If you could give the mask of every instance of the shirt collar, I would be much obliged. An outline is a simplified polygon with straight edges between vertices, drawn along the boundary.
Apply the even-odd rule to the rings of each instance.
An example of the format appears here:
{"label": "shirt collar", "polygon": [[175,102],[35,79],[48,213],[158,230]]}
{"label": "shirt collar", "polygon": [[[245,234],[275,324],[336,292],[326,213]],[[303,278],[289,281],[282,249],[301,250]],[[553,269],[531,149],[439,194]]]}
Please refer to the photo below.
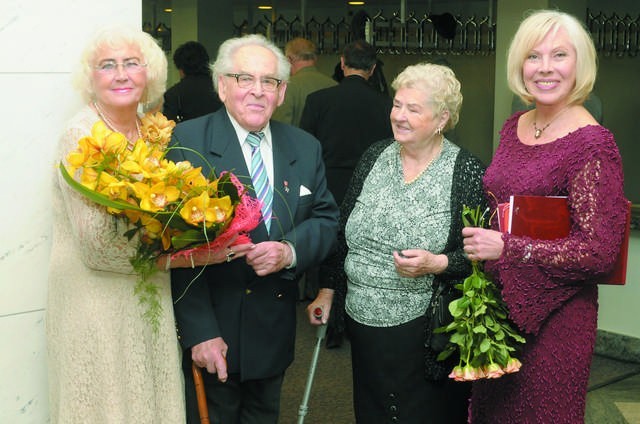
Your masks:
{"label": "shirt collar", "polygon": [[[249,131],[242,127],[235,119],[227,110],[227,114],[237,135],[241,148],[246,141]],[[268,121],[266,125],[260,132],[264,132],[264,138],[263,140],[270,149],[272,148],[271,133],[270,128],[270,124]]]}

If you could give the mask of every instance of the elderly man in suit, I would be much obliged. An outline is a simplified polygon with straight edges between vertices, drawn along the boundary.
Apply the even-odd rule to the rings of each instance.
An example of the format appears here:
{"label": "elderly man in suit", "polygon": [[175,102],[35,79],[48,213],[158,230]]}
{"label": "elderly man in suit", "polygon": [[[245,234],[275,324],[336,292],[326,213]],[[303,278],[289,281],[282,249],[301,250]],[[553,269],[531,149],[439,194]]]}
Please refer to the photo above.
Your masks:
{"label": "elderly man in suit", "polygon": [[[183,348],[188,422],[199,422],[191,375],[191,362],[207,369],[203,374],[212,423],[278,423],[280,394],[285,370],[293,361],[296,324],[297,280],[306,269],[321,262],[331,250],[336,240],[338,211],[336,203],[327,188],[320,144],[315,138],[300,129],[270,119],[275,109],[284,99],[289,69],[288,61],[277,47],[259,34],[230,39],[221,44],[213,70],[214,83],[224,106],[217,112],[178,124],[173,137],[180,145],[193,150],[175,149],[168,154],[172,160],[188,160],[206,170],[209,164],[218,172],[226,170],[234,172],[243,182],[252,187],[252,194],[263,200],[263,222],[250,234],[252,245],[232,246],[225,262],[201,267],[172,270],[172,287],[179,338]],[[316,319],[309,313],[309,320],[316,325],[327,321],[334,291],[323,287],[316,300],[323,305],[324,317]]]}

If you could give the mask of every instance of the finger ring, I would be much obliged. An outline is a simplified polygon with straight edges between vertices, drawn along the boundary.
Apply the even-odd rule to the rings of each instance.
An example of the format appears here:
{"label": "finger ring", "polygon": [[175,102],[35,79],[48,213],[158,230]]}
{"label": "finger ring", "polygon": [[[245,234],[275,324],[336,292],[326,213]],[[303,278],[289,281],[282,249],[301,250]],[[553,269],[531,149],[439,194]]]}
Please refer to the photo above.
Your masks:
{"label": "finger ring", "polygon": [[232,258],[235,256],[235,252],[230,248],[228,248],[229,250],[228,254],[226,256],[226,260],[227,262],[231,262]]}

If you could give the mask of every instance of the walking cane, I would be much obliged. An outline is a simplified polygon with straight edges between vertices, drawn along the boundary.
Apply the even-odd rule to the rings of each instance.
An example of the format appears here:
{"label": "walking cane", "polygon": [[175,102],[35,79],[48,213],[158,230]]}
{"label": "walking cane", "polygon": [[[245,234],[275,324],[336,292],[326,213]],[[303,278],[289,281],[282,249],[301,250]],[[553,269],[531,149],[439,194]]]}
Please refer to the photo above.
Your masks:
{"label": "walking cane", "polygon": [[[308,402],[310,394],[314,376],[322,341],[324,339],[327,329],[327,324],[323,324],[318,327],[316,336],[317,340],[308,375],[302,402],[299,407],[298,418],[298,424],[303,424],[308,410]],[[321,319],[323,315],[323,310],[319,307],[314,309],[313,315],[317,319]]]}
{"label": "walking cane", "polygon": [[203,380],[200,368],[194,363],[192,363],[192,369],[194,380],[195,385],[198,408],[200,419],[201,424],[210,424],[209,417],[208,409],[205,392]]}

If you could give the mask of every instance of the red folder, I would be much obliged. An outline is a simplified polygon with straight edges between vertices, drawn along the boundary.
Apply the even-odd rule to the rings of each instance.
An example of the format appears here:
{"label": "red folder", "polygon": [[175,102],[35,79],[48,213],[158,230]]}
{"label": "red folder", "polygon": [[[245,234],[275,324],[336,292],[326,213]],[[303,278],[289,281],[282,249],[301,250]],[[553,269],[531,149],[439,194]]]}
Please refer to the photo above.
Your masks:
{"label": "red folder", "polygon": [[[537,196],[515,195],[510,197],[510,202],[499,204],[497,214],[500,231],[510,233],[517,236],[528,236],[535,239],[547,240],[568,237],[571,226],[570,217],[566,197],[554,196]],[[631,202],[628,202],[624,238],[613,270],[600,284],[621,285],[626,284],[626,274],[630,228],[630,222]]]}

